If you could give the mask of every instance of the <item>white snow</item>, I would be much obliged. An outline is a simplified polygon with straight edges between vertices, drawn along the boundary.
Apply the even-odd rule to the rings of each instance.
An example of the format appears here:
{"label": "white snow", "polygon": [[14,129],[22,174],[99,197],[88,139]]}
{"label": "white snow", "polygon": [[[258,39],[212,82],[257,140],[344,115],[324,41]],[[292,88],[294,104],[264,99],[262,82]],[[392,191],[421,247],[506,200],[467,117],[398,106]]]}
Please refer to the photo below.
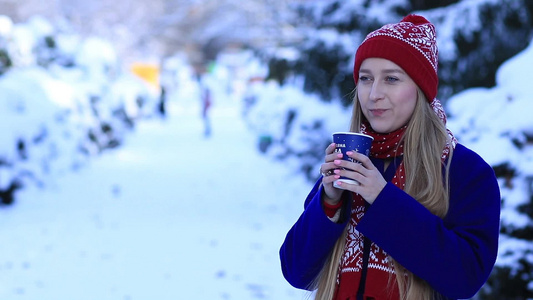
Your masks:
{"label": "white snow", "polygon": [[120,149],[105,153],[77,172],[55,178],[52,185],[42,189],[31,187],[18,194],[17,205],[0,209],[0,235],[2,239],[0,250],[0,299],[281,299],[303,299],[304,294],[287,285],[281,274],[278,251],[286,232],[298,216],[310,185],[300,176],[294,176],[280,163],[274,163],[254,150],[254,137],[239,117],[239,106],[218,103],[213,109],[213,137],[204,139],[199,110],[195,102],[172,104],[170,119],[143,122]]}

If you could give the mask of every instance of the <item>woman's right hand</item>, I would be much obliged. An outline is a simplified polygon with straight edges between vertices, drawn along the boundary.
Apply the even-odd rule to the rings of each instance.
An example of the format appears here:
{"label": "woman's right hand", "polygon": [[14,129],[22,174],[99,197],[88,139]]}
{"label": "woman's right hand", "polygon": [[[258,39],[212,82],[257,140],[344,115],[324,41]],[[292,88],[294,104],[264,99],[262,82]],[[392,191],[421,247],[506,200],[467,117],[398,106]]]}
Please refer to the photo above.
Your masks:
{"label": "woman's right hand", "polygon": [[333,185],[334,181],[340,178],[340,176],[333,173],[334,168],[335,169],[339,167],[334,164],[334,160],[342,159],[343,155],[334,151],[336,147],[335,143],[331,143],[325,150],[325,163],[322,164],[320,168],[321,173],[323,176],[322,180],[322,184],[324,188],[324,201],[329,204],[334,205],[340,201],[343,190],[334,187]]}

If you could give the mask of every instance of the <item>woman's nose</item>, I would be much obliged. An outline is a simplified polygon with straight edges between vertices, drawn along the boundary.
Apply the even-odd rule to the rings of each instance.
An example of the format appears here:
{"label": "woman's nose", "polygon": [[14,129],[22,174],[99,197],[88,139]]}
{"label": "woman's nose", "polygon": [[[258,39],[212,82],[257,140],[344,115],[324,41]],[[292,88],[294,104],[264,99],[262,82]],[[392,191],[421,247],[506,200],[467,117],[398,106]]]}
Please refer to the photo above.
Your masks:
{"label": "woman's nose", "polygon": [[383,87],[379,82],[375,81],[376,82],[373,82],[370,92],[369,99],[373,101],[376,101],[382,99],[384,96],[384,92]]}

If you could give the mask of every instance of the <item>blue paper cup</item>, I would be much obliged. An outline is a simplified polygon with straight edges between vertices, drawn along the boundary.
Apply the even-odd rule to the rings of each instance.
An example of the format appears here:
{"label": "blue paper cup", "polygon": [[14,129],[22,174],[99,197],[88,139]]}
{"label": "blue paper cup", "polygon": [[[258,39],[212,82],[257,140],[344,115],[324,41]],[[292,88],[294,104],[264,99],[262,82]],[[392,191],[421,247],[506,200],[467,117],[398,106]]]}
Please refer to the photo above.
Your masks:
{"label": "blue paper cup", "polygon": [[[364,155],[368,156],[370,152],[370,148],[374,137],[360,133],[346,132],[337,132],[333,134],[333,141],[336,145],[335,152],[343,154],[343,160],[354,162],[358,162],[346,155],[346,151],[352,151],[364,154]],[[342,177],[334,182],[334,186],[338,188],[337,183],[339,181],[352,184],[360,184],[356,181],[345,177]]]}

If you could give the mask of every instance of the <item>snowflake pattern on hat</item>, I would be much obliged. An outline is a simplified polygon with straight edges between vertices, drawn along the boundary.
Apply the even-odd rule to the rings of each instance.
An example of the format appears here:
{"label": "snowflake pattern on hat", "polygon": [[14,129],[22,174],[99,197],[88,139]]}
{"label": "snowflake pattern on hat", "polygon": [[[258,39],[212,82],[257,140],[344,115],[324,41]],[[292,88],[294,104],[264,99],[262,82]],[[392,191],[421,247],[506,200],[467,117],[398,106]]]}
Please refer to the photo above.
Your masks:
{"label": "snowflake pattern on hat", "polygon": [[[436,40],[436,30],[433,24],[430,23],[422,17],[412,15],[405,18],[399,23],[385,25],[379,29],[372,32],[368,35],[362,43],[363,44],[368,40],[377,36],[386,36],[395,38],[411,46],[422,54],[426,58],[433,68],[436,73],[438,68],[438,50]],[[421,21],[426,23],[420,24],[416,24],[410,21],[415,21],[417,22]]]}
{"label": "snowflake pattern on hat", "polygon": [[416,15],[409,15],[401,20],[399,23],[392,24],[388,24],[368,34],[357,50],[354,65],[354,81],[357,86],[360,68],[364,60],[368,58],[382,58],[391,61],[401,67],[413,80],[426,96],[426,100],[430,102],[436,97],[438,90],[438,52],[435,26],[422,16]]}

